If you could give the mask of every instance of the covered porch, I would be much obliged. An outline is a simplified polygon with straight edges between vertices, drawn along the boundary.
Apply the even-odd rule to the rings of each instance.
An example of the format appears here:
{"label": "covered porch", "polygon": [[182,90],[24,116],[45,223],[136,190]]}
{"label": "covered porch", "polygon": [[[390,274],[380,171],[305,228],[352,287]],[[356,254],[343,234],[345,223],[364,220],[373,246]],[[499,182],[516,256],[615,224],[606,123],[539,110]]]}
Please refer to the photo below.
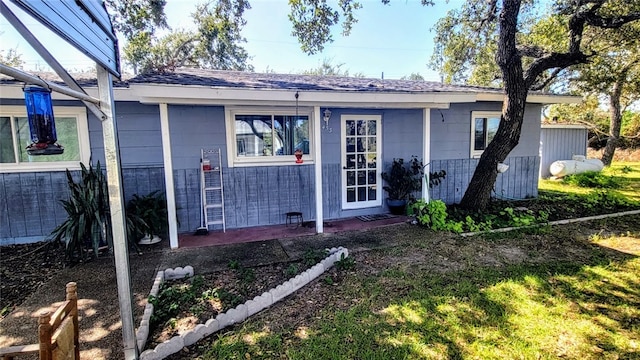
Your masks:
{"label": "covered porch", "polygon": [[[195,235],[192,233],[178,235],[178,248],[189,248],[222,245],[243,243],[286,238],[291,238],[314,235],[316,234],[316,226],[315,221],[306,221],[300,225],[295,224],[291,225],[275,225],[251,227],[234,229],[229,229],[225,232],[219,231],[211,231],[206,235]],[[358,231],[395,225],[404,223],[408,221],[410,217],[382,214],[380,214],[384,216],[360,217],[362,216],[343,219],[329,220],[324,221],[323,228],[325,233],[334,233],[350,231]]]}

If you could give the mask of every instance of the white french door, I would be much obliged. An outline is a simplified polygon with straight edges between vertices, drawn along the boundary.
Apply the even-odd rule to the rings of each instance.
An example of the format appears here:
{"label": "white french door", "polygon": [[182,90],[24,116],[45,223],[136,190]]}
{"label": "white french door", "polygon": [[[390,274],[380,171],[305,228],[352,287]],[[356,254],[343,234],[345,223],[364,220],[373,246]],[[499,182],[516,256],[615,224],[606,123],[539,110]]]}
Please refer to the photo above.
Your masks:
{"label": "white french door", "polygon": [[354,209],[378,206],[382,205],[381,166],[381,115],[341,115],[341,144],[342,192],[342,209]]}

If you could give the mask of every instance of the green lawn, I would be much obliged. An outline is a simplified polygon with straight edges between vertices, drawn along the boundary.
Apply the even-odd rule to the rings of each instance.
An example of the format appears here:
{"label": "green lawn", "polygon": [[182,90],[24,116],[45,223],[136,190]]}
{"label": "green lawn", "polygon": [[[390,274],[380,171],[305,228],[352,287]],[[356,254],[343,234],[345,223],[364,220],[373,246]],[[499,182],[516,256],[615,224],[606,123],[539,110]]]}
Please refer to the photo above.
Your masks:
{"label": "green lawn", "polygon": [[[241,325],[200,344],[200,357],[206,359],[484,359],[640,359],[640,224],[640,215],[626,221],[609,223],[603,229],[621,228],[632,229],[623,233],[606,235],[609,230],[591,230],[587,239],[577,240],[572,231],[550,231],[475,238],[467,245],[457,239],[461,253],[468,253],[470,264],[462,270],[449,269],[440,271],[421,266],[389,265],[391,258],[438,256],[441,251],[424,244],[409,242],[401,248],[356,255],[357,267],[344,273],[344,279],[337,285],[320,281],[315,290],[307,289]],[[515,248],[520,241],[524,242],[522,249],[531,251],[527,259],[511,265],[478,266],[472,261],[500,248]],[[317,287],[332,287],[323,309],[307,314],[304,305],[315,303]],[[549,250],[548,255],[564,249],[566,253],[540,260],[534,245],[559,238],[556,250]],[[473,250],[478,242],[481,250]]]}
{"label": "green lawn", "polygon": [[[622,180],[623,188],[615,190],[632,200],[640,202],[640,162],[615,162],[610,167],[603,169],[603,174]],[[561,181],[557,180],[541,180],[539,183],[539,189],[542,191],[562,192],[582,195],[589,194],[595,191],[594,189],[567,185]]]}
{"label": "green lawn", "polygon": [[[486,234],[464,239],[452,234],[438,233],[416,227],[401,227],[384,235],[403,238],[403,246],[354,254],[355,268],[334,270],[334,274],[325,276],[278,304],[243,323],[202,341],[181,357],[204,359],[551,359],[640,359],[640,215],[577,224],[538,228],[499,234]],[[606,170],[606,174],[622,178],[625,184],[615,192],[635,201],[640,201],[640,163],[617,164]],[[564,195],[576,202],[595,191],[550,181],[541,181],[541,190],[551,197]],[[378,236],[374,231],[357,236]]]}

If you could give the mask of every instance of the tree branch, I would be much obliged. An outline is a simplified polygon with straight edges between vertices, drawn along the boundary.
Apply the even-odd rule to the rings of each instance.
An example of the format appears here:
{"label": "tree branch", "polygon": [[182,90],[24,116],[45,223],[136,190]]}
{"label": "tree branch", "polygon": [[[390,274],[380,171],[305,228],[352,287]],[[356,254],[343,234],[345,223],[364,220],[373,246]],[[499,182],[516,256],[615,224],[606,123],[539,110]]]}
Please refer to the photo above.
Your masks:
{"label": "tree branch", "polygon": [[525,72],[524,77],[528,88],[531,88],[542,72],[553,68],[557,68],[556,75],[562,70],[572,65],[588,62],[589,56],[580,52],[575,53],[552,53],[544,57],[535,60]]}
{"label": "tree branch", "polygon": [[549,54],[546,52],[541,48],[537,46],[519,45],[517,47],[518,53],[522,56],[535,58],[539,58]]}
{"label": "tree branch", "polygon": [[586,23],[591,26],[603,28],[614,29],[619,28],[624,25],[628,23],[636,20],[640,20],[640,13],[633,13],[628,15],[611,18],[607,18],[599,16],[592,14],[587,15],[586,19]]}
{"label": "tree branch", "polygon": [[536,91],[541,90],[554,80],[557,76],[564,68],[557,68],[553,70],[553,71],[545,81],[536,85],[531,85],[530,90]]}

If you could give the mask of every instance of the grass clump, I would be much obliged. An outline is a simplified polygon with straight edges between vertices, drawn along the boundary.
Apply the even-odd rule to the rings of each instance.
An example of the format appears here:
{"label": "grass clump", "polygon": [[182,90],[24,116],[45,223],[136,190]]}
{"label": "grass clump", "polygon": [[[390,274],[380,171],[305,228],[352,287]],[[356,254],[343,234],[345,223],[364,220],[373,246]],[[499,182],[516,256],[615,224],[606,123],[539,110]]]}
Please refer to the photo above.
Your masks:
{"label": "grass clump", "polygon": [[563,182],[567,184],[581,187],[605,189],[618,189],[622,187],[623,183],[621,178],[611,175],[606,175],[600,172],[592,171],[588,171],[583,173],[569,175],[563,178]]}

